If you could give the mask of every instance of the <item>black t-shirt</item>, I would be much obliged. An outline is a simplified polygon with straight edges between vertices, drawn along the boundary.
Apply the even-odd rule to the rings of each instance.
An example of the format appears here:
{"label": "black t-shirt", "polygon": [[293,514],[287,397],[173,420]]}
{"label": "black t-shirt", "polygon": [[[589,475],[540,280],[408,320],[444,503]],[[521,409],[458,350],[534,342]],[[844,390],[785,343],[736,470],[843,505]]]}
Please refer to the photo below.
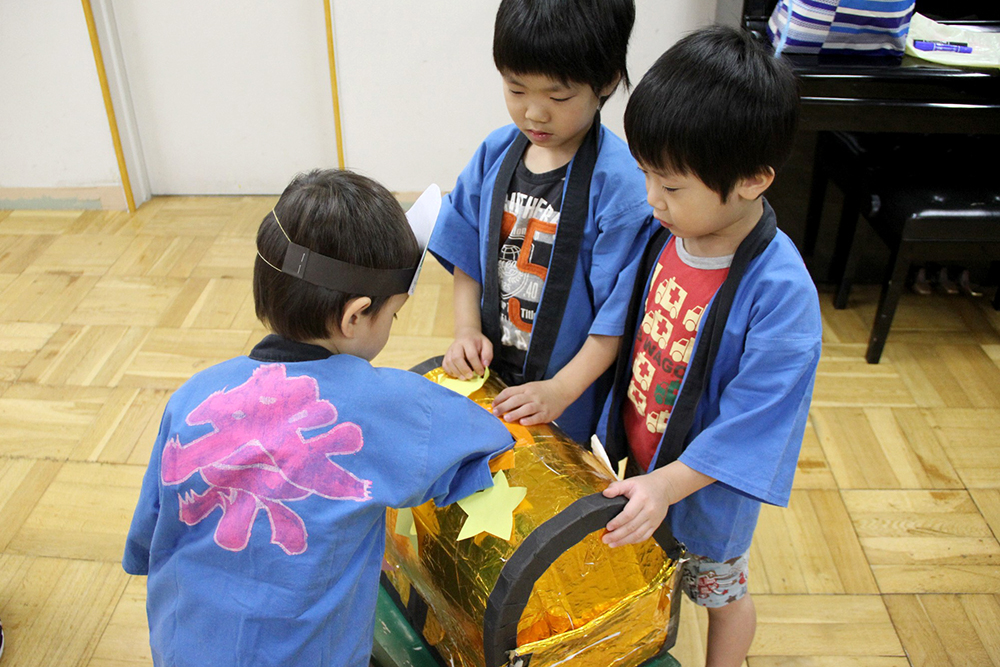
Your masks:
{"label": "black t-shirt", "polygon": [[501,229],[498,268],[500,300],[501,346],[497,353],[501,368],[507,366],[518,373],[522,369],[529,344],[536,312],[544,287],[558,223],[567,167],[537,174],[528,170],[522,159],[517,166],[507,193]]}

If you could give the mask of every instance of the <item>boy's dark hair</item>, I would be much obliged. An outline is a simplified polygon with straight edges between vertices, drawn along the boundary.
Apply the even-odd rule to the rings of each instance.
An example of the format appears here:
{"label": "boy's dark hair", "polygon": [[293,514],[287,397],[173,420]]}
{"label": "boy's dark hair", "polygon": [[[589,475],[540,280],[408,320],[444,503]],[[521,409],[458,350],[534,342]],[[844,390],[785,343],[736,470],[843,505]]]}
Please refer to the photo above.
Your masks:
{"label": "boy's dark hair", "polygon": [[626,61],[627,49],[635,17],[634,0],[502,0],[496,16],[493,46],[494,63],[501,73],[545,75],[565,83],[570,81],[589,85],[598,97],[607,86],[618,80],[628,89],[630,85]]}
{"label": "boy's dark hair", "polygon": [[739,180],[757,175],[769,167],[777,170],[790,154],[798,116],[798,91],[795,76],[788,64],[772,56],[769,50],[744,31],[722,26],[711,26],[685,36],[658,59],[636,87],[629,100],[624,117],[624,127],[631,153],[644,166],[660,171],[695,175],[725,201]]}
{"label": "boy's dark hair", "polygon": [[363,267],[382,269],[398,269],[416,266],[420,256],[419,247],[400,205],[388,190],[373,180],[347,170],[315,170],[296,176],[283,192],[274,209],[281,228],[269,213],[260,225],[257,237],[258,256],[254,265],[253,289],[256,316],[274,332],[293,340],[301,341],[329,338],[331,326],[339,327],[346,303],[353,298],[366,295],[373,300],[365,314],[376,315],[391,297],[346,293],[321,287],[276,270],[282,266],[288,243],[284,233],[294,242],[320,254]]}

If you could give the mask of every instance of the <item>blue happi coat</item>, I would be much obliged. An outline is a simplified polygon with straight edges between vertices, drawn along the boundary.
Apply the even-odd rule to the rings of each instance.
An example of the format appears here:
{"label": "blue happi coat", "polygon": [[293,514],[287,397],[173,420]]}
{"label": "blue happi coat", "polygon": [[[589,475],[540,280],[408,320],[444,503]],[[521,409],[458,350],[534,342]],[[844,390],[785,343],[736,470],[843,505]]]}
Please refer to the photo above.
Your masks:
{"label": "blue happi coat", "polygon": [[444,505],[492,484],[488,457],[512,444],[509,432],[494,416],[471,401],[411,372],[375,367],[362,359],[269,335],[248,357],[235,358],[198,373],[172,396],[165,411],[127,539],[123,565],[130,574],[148,575],[147,608],[153,661],[156,666],[317,665],[368,667],[371,653],[380,568],[384,551],[386,507],[411,507],[432,499]]}
{"label": "blue happi coat", "polygon": [[[718,480],[671,506],[666,519],[674,535],[692,553],[722,562],[749,550],[761,503],[787,505],[806,424],[821,349],[822,325],[816,288],[793,242],[776,227],[773,209],[765,202],[761,221],[736,253],[727,279],[707,309],[695,341],[695,348],[651,469],[679,459],[691,468]],[[621,425],[621,400],[628,385],[634,333],[642,318],[641,306],[636,319],[630,323],[628,343],[623,345],[614,392],[602,416],[599,432],[611,456],[622,458],[628,453]],[[637,284],[632,308],[646,302],[652,272]],[[669,235],[665,231],[653,239],[646,253],[653,265]],[[692,381],[703,370],[705,382]],[[713,326],[711,313],[718,305],[717,318]]]}
{"label": "blue happi coat", "polygon": [[[580,248],[573,270],[564,273],[548,271],[529,350],[529,356],[537,338],[554,333],[555,341],[541,377],[524,379],[550,379],[579,352],[588,335],[620,336],[624,328],[626,312],[642,249],[656,227],[649,222],[644,179],[626,144],[604,126],[597,125],[592,132],[596,141],[596,156],[590,181]],[[451,272],[456,266],[484,286],[490,262],[495,267],[499,258],[490,252],[489,233],[494,186],[503,161],[512,147],[524,146],[518,127],[511,125],[496,130],[482,143],[457,180],[456,186],[444,201],[428,250]],[[586,442],[594,431],[610,384],[610,372],[585,391],[556,421],[576,441]],[[569,290],[562,316],[546,324],[546,314],[551,314],[552,300],[546,301],[556,284]],[[574,202],[564,193],[555,245],[568,230],[564,227],[567,209],[582,202]],[[568,187],[580,155],[580,150],[569,166],[566,181]],[[482,303],[482,309],[499,309],[499,303]]]}

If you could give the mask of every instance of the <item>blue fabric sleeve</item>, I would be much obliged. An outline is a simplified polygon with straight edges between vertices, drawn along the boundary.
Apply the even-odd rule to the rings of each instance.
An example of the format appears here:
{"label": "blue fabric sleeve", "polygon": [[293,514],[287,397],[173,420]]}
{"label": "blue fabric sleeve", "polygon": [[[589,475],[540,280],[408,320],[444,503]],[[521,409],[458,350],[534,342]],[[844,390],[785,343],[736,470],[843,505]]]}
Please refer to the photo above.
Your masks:
{"label": "blue fabric sleeve", "polygon": [[482,202],[483,182],[488,167],[489,137],[479,147],[459,176],[453,190],[444,198],[428,248],[438,261],[451,273],[457,267],[481,284],[483,280],[480,266],[480,222],[487,217],[482,215],[481,206],[489,206],[490,202]]}
{"label": "blue fabric sleeve", "polygon": [[736,375],[725,385],[718,403],[718,413],[692,441],[680,458],[683,463],[748,497],[775,505],[787,505],[806,422],[821,346],[821,324],[816,290],[803,270],[806,280],[767,281],[758,285],[759,299],[753,304],[750,325]]}
{"label": "blue fabric sleeve", "polygon": [[430,412],[430,425],[425,442],[420,445],[426,449],[422,491],[408,500],[407,505],[419,505],[432,498],[439,506],[449,504],[492,485],[492,476],[489,469],[489,461],[492,456],[509,448],[513,443],[513,437],[504,425],[488,411],[467,398],[424,379],[421,383],[420,400]]}
{"label": "blue fabric sleeve", "polygon": [[493,131],[479,147],[459,176],[454,189],[444,198],[437,222],[428,246],[429,251],[451,273],[457,267],[481,284],[484,279],[482,275],[482,255],[485,249],[481,226],[488,224],[490,201],[493,185],[490,179],[495,177],[499,164],[514,138],[520,133],[517,127],[512,124]]}
{"label": "blue fabric sleeve", "polygon": [[649,224],[649,208],[644,199],[627,209],[612,214],[602,215],[598,220],[598,235],[593,248],[593,263],[590,276],[596,315],[588,332],[592,335],[618,336],[623,333],[632,292],[644,249],[655,228]]}
{"label": "blue fabric sleeve", "polygon": [[480,283],[484,280],[481,275],[479,256],[479,213],[484,147],[482,145],[459,177],[454,189],[444,198],[428,248],[438,261],[451,273],[457,267]]}
{"label": "blue fabric sleeve", "polygon": [[645,246],[658,225],[651,217],[651,209],[647,201],[644,176],[625,142],[605,127],[601,127],[598,160],[591,183],[590,196],[591,223],[596,227],[596,235],[591,252],[591,265],[588,272],[594,316],[587,334],[594,335],[620,336],[623,332],[632,291]]}
{"label": "blue fabric sleeve", "polygon": [[159,497],[160,460],[166,434],[169,430],[169,406],[162,417],[158,436],[152,451],[150,460],[145,473],[139,497],[127,537],[122,564],[123,568],[127,573],[135,575],[145,575],[149,574],[150,556],[150,548],[160,509]]}

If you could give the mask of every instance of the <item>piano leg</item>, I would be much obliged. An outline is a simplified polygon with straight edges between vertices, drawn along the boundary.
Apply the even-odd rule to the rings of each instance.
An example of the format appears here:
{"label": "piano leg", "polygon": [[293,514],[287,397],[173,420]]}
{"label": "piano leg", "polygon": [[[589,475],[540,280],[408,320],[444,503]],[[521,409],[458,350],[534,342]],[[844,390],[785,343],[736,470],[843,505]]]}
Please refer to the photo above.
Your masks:
{"label": "piano leg", "polygon": [[[998,285],[993,297],[992,305],[994,309],[1000,311],[1000,285]],[[992,262],[990,268],[990,274],[994,276],[1000,276],[1000,262]]]}
{"label": "piano leg", "polygon": [[857,229],[860,212],[860,204],[857,197],[846,192],[833,254],[831,261],[830,275],[832,280],[836,281],[838,287],[834,299],[834,308],[839,309],[846,309],[860,251],[856,242]]}
{"label": "piano leg", "polygon": [[812,257],[815,252],[829,177],[820,158],[822,151],[817,150],[813,168],[803,240],[803,256]]}
{"label": "piano leg", "polygon": [[865,360],[870,364],[878,364],[881,357],[899,299],[904,289],[905,281],[912,259],[912,249],[904,240],[892,252],[887,279],[882,288],[875,319],[871,332]]}

